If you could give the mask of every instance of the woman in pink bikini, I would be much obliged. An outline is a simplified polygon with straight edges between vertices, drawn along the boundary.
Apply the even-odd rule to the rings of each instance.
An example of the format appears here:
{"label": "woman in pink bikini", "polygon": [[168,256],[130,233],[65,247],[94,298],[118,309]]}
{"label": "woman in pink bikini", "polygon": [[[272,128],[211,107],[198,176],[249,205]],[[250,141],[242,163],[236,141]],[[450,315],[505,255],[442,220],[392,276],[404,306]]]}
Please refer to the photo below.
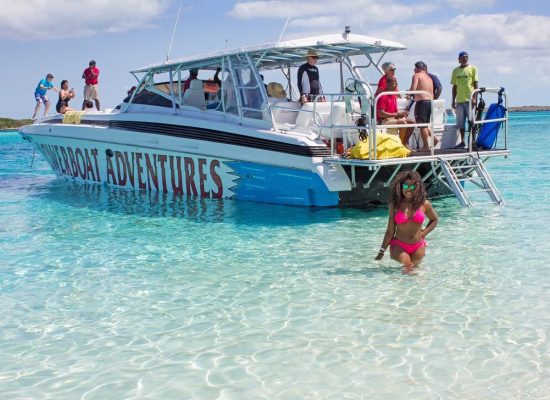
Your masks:
{"label": "woman in pink bikini", "polygon": [[[425,254],[426,242],[425,238],[436,226],[438,222],[438,217],[427,197],[426,191],[419,174],[415,171],[403,171],[397,175],[392,184],[389,202],[389,216],[387,228],[380,250],[374,260],[381,260],[388,246],[390,246],[390,257],[399,262],[409,271],[419,264]],[[424,229],[422,228],[427,216],[428,223]]]}

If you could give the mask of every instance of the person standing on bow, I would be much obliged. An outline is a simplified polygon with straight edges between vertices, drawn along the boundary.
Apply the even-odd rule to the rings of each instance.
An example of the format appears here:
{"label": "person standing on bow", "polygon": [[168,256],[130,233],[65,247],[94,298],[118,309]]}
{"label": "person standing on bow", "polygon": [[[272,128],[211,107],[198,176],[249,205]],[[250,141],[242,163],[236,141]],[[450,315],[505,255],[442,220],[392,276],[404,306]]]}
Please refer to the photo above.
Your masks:
{"label": "person standing on bow", "polygon": [[[303,104],[315,100],[316,96],[322,94],[322,88],[320,82],[318,69],[316,65],[318,58],[318,54],[316,50],[310,49],[307,54],[307,62],[300,66],[298,70],[297,77],[298,87],[300,94],[300,102]],[[317,101],[324,101],[320,97]]]}
{"label": "person standing on bow", "polygon": [[88,100],[94,100],[97,110],[100,111],[100,105],[98,93],[98,82],[99,70],[96,66],[96,62],[92,59],[89,63],[89,67],[83,71],[82,77],[85,81],[84,94],[84,98],[82,106],[82,110],[86,109],[85,108],[85,102]]}
{"label": "person standing on bow", "polygon": [[[455,109],[456,117],[456,124],[461,137],[461,141],[455,148],[462,148],[466,147],[464,139],[465,133],[465,125],[466,119],[470,117],[469,112],[470,106],[469,102],[472,92],[478,88],[478,72],[476,67],[468,63],[469,59],[469,54],[465,51],[461,51],[458,56],[459,66],[452,71],[452,75],[450,83],[452,84],[452,109]],[[473,105],[476,103],[476,98],[472,99]]]}
{"label": "person standing on bow", "polygon": [[47,95],[47,90],[51,89],[59,93],[59,90],[54,86],[52,82],[54,78],[52,74],[48,73],[45,79],[40,80],[35,90],[35,96],[36,104],[34,112],[32,118],[34,120],[42,104],[44,104],[44,116],[46,116],[48,112],[51,103]]}
{"label": "person standing on bow", "polygon": [[[386,232],[380,249],[374,260],[381,260],[388,246],[390,246],[390,255],[392,259],[401,263],[407,272],[411,272],[414,267],[418,266],[425,255],[426,242],[425,238],[438,225],[438,216],[431,203],[427,198],[427,194],[419,172],[409,170],[400,172],[392,182],[388,208],[389,208],[389,217]],[[428,223],[424,229],[422,228],[427,217]]]}

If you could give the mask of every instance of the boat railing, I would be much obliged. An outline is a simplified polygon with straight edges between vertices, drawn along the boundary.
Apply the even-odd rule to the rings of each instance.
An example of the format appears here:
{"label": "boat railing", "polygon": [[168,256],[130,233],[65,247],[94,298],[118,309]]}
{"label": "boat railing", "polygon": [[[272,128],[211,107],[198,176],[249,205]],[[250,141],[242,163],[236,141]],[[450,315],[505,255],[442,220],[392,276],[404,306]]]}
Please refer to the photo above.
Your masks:
{"label": "boat railing", "polygon": [[[370,101],[367,95],[355,93],[329,93],[316,96],[312,102],[313,122],[320,138],[324,137],[330,140],[331,157],[337,155],[336,139],[342,139],[344,147],[348,143],[343,137],[349,137],[352,131],[356,132],[359,137],[359,130],[368,130],[368,122],[370,114]],[[326,118],[322,114],[326,114],[317,110],[321,107],[321,104],[330,104]],[[365,122],[365,126],[358,126],[356,122],[362,115]]]}
{"label": "boat railing", "polygon": [[[480,125],[480,129],[485,124],[489,123],[502,122],[504,130],[504,148],[501,150],[508,150],[508,118],[507,95],[503,87],[495,88],[487,88],[483,87],[474,90],[471,94],[469,103],[470,105],[469,114],[471,117],[469,118],[473,131],[477,125]],[[482,119],[482,115],[476,112],[476,104],[473,100],[478,98],[478,94],[482,94],[485,93],[492,93],[497,95],[499,105],[501,102],[505,110],[504,118]],[[470,134],[468,141],[468,148],[470,153],[474,147],[475,143],[473,143],[473,135]],[[495,145],[496,147],[496,140]]]}
{"label": "boat railing", "polygon": [[[430,116],[430,121],[427,123],[418,123],[408,120],[403,124],[384,124],[379,127],[386,128],[421,128],[426,127],[430,128],[432,133],[434,132],[434,101],[430,93],[426,91],[418,90],[412,91],[408,90],[406,91],[382,92],[375,97],[374,104],[376,104],[381,97],[388,95],[408,95],[423,94],[430,97],[430,105],[431,109]],[[377,107],[374,107],[373,113],[371,134],[369,136],[369,156],[371,160],[376,160],[376,141],[378,117],[378,112]],[[433,157],[435,149],[434,150],[433,134],[429,136],[429,145],[431,154]]]}

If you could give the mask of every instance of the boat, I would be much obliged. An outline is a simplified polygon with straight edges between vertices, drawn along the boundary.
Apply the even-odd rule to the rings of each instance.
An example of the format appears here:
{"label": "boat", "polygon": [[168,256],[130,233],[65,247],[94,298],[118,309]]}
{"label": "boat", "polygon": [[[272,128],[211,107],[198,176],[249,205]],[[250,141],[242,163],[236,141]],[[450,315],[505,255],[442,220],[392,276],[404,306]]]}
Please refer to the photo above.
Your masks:
{"label": "boat", "polygon": [[[472,183],[488,194],[492,202],[503,205],[503,200],[484,165],[492,157],[508,157],[507,125],[508,113],[500,121],[504,132],[491,149],[477,149],[472,139],[464,149],[454,149],[458,139],[456,127],[446,123],[445,100],[432,101],[432,117],[429,124],[410,124],[413,130],[428,125],[440,142],[428,151],[418,151],[406,157],[381,156],[377,151],[378,142],[392,125],[378,126],[375,103],[384,93],[376,95],[373,89],[382,74],[382,60],[389,54],[407,49],[402,43],[353,33],[347,32],[277,42],[164,61],[130,71],[137,81],[136,88],[115,109],[98,112],[76,112],[45,116],[20,129],[20,134],[42,154],[57,175],[75,181],[109,185],[132,190],[145,190],[206,198],[242,200],[300,206],[325,207],[371,207],[386,203],[390,182],[401,169],[414,169],[421,174],[430,198],[455,196],[464,207],[473,204],[467,187]],[[317,51],[323,86],[332,88],[304,104],[300,103],[295,80],[297,68],[304,63],[307,51]],[[349,159],[345,150],[361,141],[367,146],[368,159]],[[281,100],[268,97],[267,81],[279,82],[286,90],[288,98]],[[192,80],[187,91],[182,90],[191,69],[198,70],[198,79]],[[485,93],[499,93],[500,88],[482,88]],[[416,132],[411,139],[411,147],[418,138]],[[472,123],[481,126],[487,121],[478,120]],[[401,99],[400,107],[406,107],[406,99]],[[401,91],[402,97],[415,92]]]}

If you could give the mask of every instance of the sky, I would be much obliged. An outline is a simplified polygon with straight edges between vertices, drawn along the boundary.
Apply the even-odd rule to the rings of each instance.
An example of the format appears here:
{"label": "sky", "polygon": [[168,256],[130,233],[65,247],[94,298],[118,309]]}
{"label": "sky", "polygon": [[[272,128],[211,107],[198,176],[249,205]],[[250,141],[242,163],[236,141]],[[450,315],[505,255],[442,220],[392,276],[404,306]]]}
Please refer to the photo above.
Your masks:
{"label": "sky", "polygon": [[[78,94],[71,104],[73,108],[81,107],[83,86],[82,71],[93,58],[100,70],[99,90],[102,109],[115,107],[125,97],[126,91],[137,81],[128,71],[157,62],[237,47],[276,42],[282,34],[282,40],[322,34],[341,33],[346,25],[351,26],[351,32],[401,42],[408,49],[388,55],[384,60],[395,62],[401,88],[410,84],[414,61],[424,60],[431,72],[439,76],[444,86],[442,97],[449,108],[451,88],[449,83],[452,69],[457,66],[458,51],[469,51],[470,63],[478,67],[481,87],[506,87],[509,105],[550,105],[550,0],[199,0],[0,0],[0,75],[0,117],[29,118],[34,110],[34,88],[47,73],[53,73],[56,86],[65,78]],[[55,106],[57,93],[50,91],[50,97]],[[323,80],[323,65],[319,70]]]}

